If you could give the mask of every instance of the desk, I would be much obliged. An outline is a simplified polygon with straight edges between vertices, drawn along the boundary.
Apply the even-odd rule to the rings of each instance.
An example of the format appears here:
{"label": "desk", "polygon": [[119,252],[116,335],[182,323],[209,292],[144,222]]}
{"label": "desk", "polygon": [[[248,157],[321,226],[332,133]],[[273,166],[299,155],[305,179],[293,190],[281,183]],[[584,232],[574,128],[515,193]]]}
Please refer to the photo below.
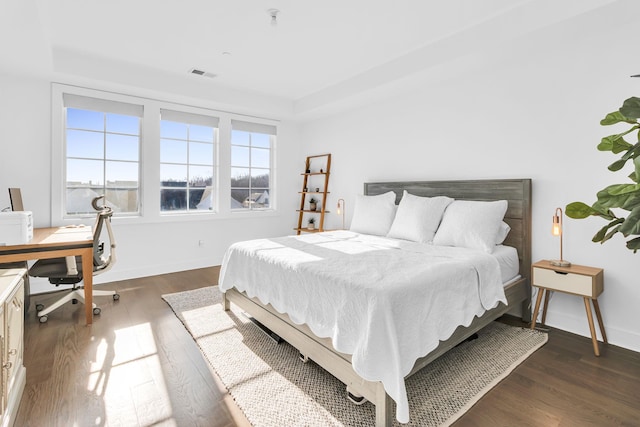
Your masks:
{"label": "desk", "polygon": [[86,318],[87,325],[91,324],[93,319],[92,304],[92,297],[93,275],[89,272],[93,272],[93,238],[91,227],[87,226],[77,227],[59,227],[34,229],[34,237],[29,243],[9,246],[0,246],[0,262],[6,262],[25,261],[35,259],[45,259],[72,256],[82,256],[82,270],[89,273],[83,274]]}

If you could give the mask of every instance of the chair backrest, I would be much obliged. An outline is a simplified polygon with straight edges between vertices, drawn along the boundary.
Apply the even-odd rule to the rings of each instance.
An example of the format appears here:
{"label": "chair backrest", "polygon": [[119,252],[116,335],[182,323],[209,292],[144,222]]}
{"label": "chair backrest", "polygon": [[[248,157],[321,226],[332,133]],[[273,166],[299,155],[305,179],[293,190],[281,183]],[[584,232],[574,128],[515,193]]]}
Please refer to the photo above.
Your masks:
{"label": "chair backrest", "polygon": [[[93,269],[94,275],[102,273],[110,269],[116,261],[116,243],[111,224],[111,218],[113,214],[113,210],[104,204],[100,206],[98,202],[105,197],[100,195],[92,200],[92,205],[95,210],[98,211],[95,223],[93,229]],[[104,227],[106,228],[109,240],[109,250],[107,255],[105,255],[104,244],[100,239]]]}
{"label": "chair backrest", "polygon": [[22,200],[21,189],[19,188],[9,188],[9,194],[11,205],[12,212],[13,211],[24,211],[23,201]]}

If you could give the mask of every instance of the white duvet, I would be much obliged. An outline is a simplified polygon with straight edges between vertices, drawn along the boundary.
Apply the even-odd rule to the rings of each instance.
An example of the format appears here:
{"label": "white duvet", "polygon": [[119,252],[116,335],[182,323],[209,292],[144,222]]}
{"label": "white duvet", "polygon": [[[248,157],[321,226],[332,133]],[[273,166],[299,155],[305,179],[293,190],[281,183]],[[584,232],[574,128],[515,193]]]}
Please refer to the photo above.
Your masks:
{"label": "white duvet", "polygon": [[351,355],[353,368],[362,377],[371,381],[381,381],[387,393],[397,404],[396,418],[400,422],[409,422],[409,410],[404,380],[418,359],[435,349],[441,340],[449,338],[458,326],[470,324],[474,317],[506,301],[498,261],[490,254],[469,249],[428,245],[341,231],[254,240],[236,243],[227,250],[221,267],[219,286],[222,292],[234,287],[288,315],[297,324],[307,324],[318,337],[330,337],[336,350]]}

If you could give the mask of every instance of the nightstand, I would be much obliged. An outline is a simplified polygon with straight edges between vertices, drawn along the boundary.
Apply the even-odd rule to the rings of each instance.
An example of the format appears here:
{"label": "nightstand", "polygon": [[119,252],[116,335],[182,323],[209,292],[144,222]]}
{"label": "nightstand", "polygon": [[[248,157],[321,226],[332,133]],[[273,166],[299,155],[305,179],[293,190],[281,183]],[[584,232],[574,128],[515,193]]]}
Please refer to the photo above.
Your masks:
{"label": "nightstand", "polygon": [[541,324],[545,323],[550,290],[583,297],[595,355],[599,356],[598,342],[591,307],[592,302],[595,311],[603,341],[608,343],[597,298],[603,291],[604,286],[603,279],[603,269],[585,266],[575,265],[568,267],[552,266],[549,260],[541,260],[532,265],[533,286],[539,287],[537,299],[532,319],[531,328],[534,328],[541,302],[544,294],[545,298]]}

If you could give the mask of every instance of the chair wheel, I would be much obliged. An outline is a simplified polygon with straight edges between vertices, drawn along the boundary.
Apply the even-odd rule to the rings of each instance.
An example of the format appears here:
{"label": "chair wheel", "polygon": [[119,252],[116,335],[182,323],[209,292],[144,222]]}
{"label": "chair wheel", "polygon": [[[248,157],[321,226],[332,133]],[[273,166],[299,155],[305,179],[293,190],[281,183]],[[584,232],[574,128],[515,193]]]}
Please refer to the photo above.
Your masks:
{"label": "chair wheel", "polygon": [[74,299],[76,298],[72,299],[72,304],[78,304],[78,299]]}
{"label": "chair wheel", "polygon": [[94,307],[96,308],[93,308],[93,314],[96,315],[100,315],[101,311],[102,310],[98,307]]}
{"label": "chair wheel", "polygon": [[44,305],[42,304],[36,304],[36,306],[35,307],[37,311],[42,311],[44,309]]}
{"label": "chair wheel", "polygon": [[48,320],[48,316],[46,315],[44,315],[39,317],[39,322],[42,323],[46,323]]}
{"label": "chair wheel", "polygon": [[120,295],[116,293],[116,294],[113,295],[113,300],[116,301],[120,299]]}

